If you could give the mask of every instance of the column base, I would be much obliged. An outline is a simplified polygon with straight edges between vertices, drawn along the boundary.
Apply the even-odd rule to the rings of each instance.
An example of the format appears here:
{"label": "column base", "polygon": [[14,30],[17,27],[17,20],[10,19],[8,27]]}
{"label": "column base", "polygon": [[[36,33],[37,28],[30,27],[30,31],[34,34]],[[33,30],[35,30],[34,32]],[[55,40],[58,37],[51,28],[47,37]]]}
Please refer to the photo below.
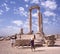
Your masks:
{"label": "column base", "polygon": [[32,32],[28,32],[29,33],[26,33],[30,35],[34,33]]}

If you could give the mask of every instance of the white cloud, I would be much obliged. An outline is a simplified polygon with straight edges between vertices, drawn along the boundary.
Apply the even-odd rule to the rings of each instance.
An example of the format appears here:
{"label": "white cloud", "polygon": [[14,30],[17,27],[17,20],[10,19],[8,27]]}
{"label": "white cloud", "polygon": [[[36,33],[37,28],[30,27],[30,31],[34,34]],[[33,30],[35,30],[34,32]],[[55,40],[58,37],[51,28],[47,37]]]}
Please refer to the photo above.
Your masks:
{"label": "white cloud", "polygon": [[2,15],[3,11],[4,10],[0,10],[0,15]]}
{"label": "white cloud", "polygon": [[24,10],[24,8],[23,7],[19,7],[18,9],[23,12]]}
{"label": "white cloud", "polygon": [[44,18],[43,21],[44,24],[48,24],[48,25],[52,24],[52,21],[49,20],[49,18]]}
{"label": "white cloud", "polygon": [[44,15],[50,17],[48,16],[53,16],[57,15],[53,12],[49,11],[46,11],[43,13]]}
{"label": "white cloud", "polygon": [[20,15],[24,15],[26,18],[28,14],[23,7],[19,7],[18,11],[20,12]]}
{"label": "white cloud", "polygon": [[8,10],[9,12],[10,8],[6,6],[6,8],[5,6],[7,12]]}
{"label": "white cloud", "polygon": [[[20,27],[18,28],[23,28],[24,32],[24,33],[28,33],[29,29],[29,20],[27,19],[23,22],[20,20],[18,20],[12,21],[12,23],[17,25],[18,26]],[[8,26],[8,28],[11,28],[11,26]]]}
{"label": "white cloud", "polygon": [[6,26],[6,28],[10,30],[11,29],[19,29],[19,27],[17,26]]}
{"label": "white cloud", "polygon": [[39,0],[31,0],[31,4],[32,3],[38,4],[39,2]]}
{"label": "white cloud", "polygon": [[26,4],[26,7],[28,7],[28,4]]}
{"label": "white cloud", "polygon": [[18,26],[20,26],[24,23],[20,20],[16,20],[11,23],[13,23],[17,25]]}
{"label": "white cloud", "polygon": [[19,7],[17,10],[15,7],[14,12],[14,14],[21,14],[19,15],[23,16],[27,17],[28,14],[23,7]]}
{"label": "white cloud", "polygon": [[47,0],[48,1],[41,2],[41,5],[47,8],[54,10],[57,8],[57,5],[55,1]]}
{"label": "white cloud", "polygon": [[51,25],[49,24],[54,25],[55,24],[56,26],[57,22],[57,18],[54,18],[54,17],[50,20],[49,18],[45,18],[43,19],[43,23],[46,24]]}
{"label": "white cloud", "polygon": [[6,2],[5,4],[4,2],[3,6],[7,6]]}
{"label": "white cloud", "polygon": [[15,4],[17,2],[13,1],[10,1],[11,4]]}
{"label": "white cloud", "polygon": [[37,13],[32,13],[32,16],[36,18],[38,17]]}
{"label": "white cloud", "polygon": [[9,11],[10,9],[6,3],[4,3],[3,2],[2,7],[5,7],[6,11]]}
{"label": "white cloud", "polygon": [[25,0],[23,1],[28,2],[30,0]]}
{"label": "white cloud", "polygon": [[25,0],[23,1],[28,2],[37,4],[41,1],[39,0]]}
{"label": "white cloud", "polygon": [[56,18],[52,18],[52,20],[49,20],[49,18],[44,18],[43,21],[44,24],[52,25],[56,25],[57,21]]}

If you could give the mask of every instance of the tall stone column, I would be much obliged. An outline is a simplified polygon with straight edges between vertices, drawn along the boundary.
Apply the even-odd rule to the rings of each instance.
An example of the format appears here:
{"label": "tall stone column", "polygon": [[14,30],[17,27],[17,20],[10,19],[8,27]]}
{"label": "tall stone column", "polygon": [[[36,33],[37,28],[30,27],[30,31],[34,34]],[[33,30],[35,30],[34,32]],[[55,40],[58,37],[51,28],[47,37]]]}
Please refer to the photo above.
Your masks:
{"label": "tall stone column", "polygon": [[40,30],[41,34],[43,31],[43,27],[42,18],[42,14],[40,12]]}
{"label": "tall stone column", "polygon": [[30,8],[29,10],[29,24],[30,34],[32,31],[32,13],[31,15],[32,10]]}
{"label": "tall stone column", "polygon": [[38,33],[41,33],[42,31],[42,14],[40,13],[40,9],[37,10],[38,16]]}
{"label": "tall stone column", "polygon": [[38,8],[37,12],[38,16],[38,33],[40,33],[40,10]]}

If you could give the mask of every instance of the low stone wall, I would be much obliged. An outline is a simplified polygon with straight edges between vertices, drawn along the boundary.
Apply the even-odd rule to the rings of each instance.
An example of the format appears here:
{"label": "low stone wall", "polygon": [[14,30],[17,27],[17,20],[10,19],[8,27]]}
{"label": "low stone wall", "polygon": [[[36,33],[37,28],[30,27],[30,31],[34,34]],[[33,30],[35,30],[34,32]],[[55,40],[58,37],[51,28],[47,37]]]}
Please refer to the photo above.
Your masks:
{"label": "low stone wall", "polygon": [[16,40],[15,45],[16,46],[26,46],[24,45],[29,46],[30,44],[30,40],[26,39],[28,40],[21,39],[23,40]]}
{"label": "low stone wall", "polygon": [[32,38],[34,38],[34,34],[30,34],[32,35],[21,35],[21,39],[27,39],[25,40],[29,39],[28,40]]}

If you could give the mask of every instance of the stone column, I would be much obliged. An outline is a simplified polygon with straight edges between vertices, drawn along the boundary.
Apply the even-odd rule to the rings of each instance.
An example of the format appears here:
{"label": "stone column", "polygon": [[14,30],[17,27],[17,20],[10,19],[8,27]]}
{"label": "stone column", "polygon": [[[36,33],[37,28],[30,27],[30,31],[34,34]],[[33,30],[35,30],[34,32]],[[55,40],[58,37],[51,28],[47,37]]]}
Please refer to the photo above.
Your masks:
{"label": "stone column", "polygon": [[37,12],[38,16],[38,33],[40,33],[40,10],[38,8]]}
{"label": "stone column", "polygon": [[42,14],[40,12],[40,7],[37,11],[38,15],[38,33],[41,33],[43,31],[42,26],[43,28],[42,23]]}
{"label": "stone column", "polygon": [[23,28],[21,28],[21,33],[19,34],[23,34]]}
{"label": "stone column", "polygon": [[30,8],[29,10],[29,24],[30,34],[32,31],[32,13],[31,15],[32,10]]}
{"label": "stone column", "polygon": [[40,12],[40,32],[43,33],[43,27],[42,18],[42,14]]}

